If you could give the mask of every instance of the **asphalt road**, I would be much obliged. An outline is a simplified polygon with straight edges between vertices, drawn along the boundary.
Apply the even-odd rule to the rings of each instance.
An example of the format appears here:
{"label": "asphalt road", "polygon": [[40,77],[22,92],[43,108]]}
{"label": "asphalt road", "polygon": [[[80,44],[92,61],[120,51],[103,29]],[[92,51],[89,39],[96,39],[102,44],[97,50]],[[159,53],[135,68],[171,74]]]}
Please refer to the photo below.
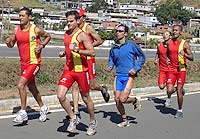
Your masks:
{"label": "asphalt road", "polygon": [[[59,52],[64,50],[64,48],[60,47],[51,46],[47,46],[42,52],[43,57],[50,58],[57,58]],[[4,45],[0,44],[0,57],[19,57],[18,54],[18,52],[17,47],[12,48],[8,48]],[[98,47],[100,48],[95,48],[96,56],[96,58],[106,58],[108,57],[110,48],[106,47]],[[155,57],[156,50],[154,49],[143,49],[143,51],[145,54],[147,58],[147,59],[151,59]],[[200,55],[198,51],[194,52],[194,55],[195,59],[199,60],[200,59]]]}
{"label": "asphalt road", "polygon": [[61,110],[56,110],[52,111],[48,116],[49,119],[46,122],[42,123],[38,121],[38,115],[34,115],[29,117],[30,119],[26,125],[20,126],[14,126],[12,122],[12,118],[5,117],[0,119],[0,138],[3,139],[55,139],[64,139],[68,138],[83,139],[89,138],[102,139],[131,139],[129,138],[138,139],[199,139],[200,137],[199,131],[200,127],[200,121],[199,119],[200,111],[199,107],[200,103],[200,92],[193,92],[184,97],[184,119],[175,119],[174,116],[177,106],[176,97],[172,97],[172,106],[168,108],[163,107],[164,102],[163,96],[159,97],[154,97],[151,101],[144,99],[142,109],[139,113],[135,113],[132,109],[132,105],[126,105],[127,114],[130,120],[131,126],[126,128],[119,128],[115,125],[120,122],[120,118],[114,103],[106,104],[102,104],[95,107],[95,115],[98,122],[98,131],[95,136],[90,137],[86,135],[87,126],[88,120],[88,115],[85,111],[85,108],[81,109],[81,123],[77,127],[76,133],[68,133],[66,130],[68,124],[68,120],[66,118],[66,113]]}

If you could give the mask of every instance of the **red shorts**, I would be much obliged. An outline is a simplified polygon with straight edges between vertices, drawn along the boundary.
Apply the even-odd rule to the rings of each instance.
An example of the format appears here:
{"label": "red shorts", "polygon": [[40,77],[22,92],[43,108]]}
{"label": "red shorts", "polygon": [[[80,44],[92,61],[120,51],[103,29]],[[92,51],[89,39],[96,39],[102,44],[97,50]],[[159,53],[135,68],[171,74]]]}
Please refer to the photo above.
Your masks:
{"label": "red shorts", "polygon": [[164,84],[162,85],[166,84],[167,80],[167,71],[163,71],[159,70],[158,84]]}
{"label": "red shorts", "polygon": [[77,72],[69,71],[65,70],[62,74],[59,80],[59,81],[58,85],[62,85],[68,88],[70,88],[75,81],[77,82],[79,87],[80,93],[86,94],[89,93],[89,87],[88,80],[86,74],[86,72]]}
{"label": "red shorts", "polygon": [[38,64],[31,64],[29,65],[28,65],[24,66],[26,65],[21,65],[21,76],[27,79],[29,85],[30,84],[34,84],[35,82],[35,77],[39,71],[40,69],[40,65]]}
{"label": "red shorts", "polygon": [[171,71],[167,73],[167,79],[168,77],[167,84],[175,84],[176,81],[178,83],[176,84],[183,85],[185,84],[186,76],[186,71],[177,71],[171,72]]}
{"label": "red shorts", "polygon": [[96,77],[95,70],[95,63],[96,65],[95,58],[93,57],[89,59],[87,59],[88,68],[88,72],[89,80],[94,79]]}

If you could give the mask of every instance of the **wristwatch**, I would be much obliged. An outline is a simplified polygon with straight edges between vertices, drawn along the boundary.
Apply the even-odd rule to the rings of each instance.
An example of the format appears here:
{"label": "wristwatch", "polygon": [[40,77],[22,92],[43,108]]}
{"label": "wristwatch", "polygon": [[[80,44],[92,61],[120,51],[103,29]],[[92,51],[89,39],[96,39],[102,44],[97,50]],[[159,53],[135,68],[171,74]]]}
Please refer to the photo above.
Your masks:
{"label": "wristwatch", "polygon": [[39,44],[42,45],[43,48],[45,48],[45,45],[43,44]]}
{"label": "wristwatch", "polygon": [[78,49],[80,48],[74,50],[75,53],[79,53],[80,50]]}

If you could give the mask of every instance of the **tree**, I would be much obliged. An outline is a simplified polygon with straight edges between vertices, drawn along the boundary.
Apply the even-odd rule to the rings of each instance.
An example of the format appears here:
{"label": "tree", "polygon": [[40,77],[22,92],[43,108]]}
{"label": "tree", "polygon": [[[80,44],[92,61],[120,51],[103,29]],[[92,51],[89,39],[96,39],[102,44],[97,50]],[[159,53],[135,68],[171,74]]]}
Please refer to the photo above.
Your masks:
{"label": "tree", "polygon": [[177,1],[171,0],[167,0],[166,3],[158,5],[157,9],[156,7],[155,15],[160,23],[165,24],[173,24],[173,22],[180,22],[184,25],[186,25],[189,20],[195,16],[195,13],[193,13],[190,11],[183,9],[183,5],[180,0],[175,0]]}
{"label": "tree", "polygon": [[93,12],[98,12],[98,10],[107,9],[108,4],[104,1],[106,0],[94,0],[95,5],[94,3],[91,7],[87,7],[86,10],[86,11]]}

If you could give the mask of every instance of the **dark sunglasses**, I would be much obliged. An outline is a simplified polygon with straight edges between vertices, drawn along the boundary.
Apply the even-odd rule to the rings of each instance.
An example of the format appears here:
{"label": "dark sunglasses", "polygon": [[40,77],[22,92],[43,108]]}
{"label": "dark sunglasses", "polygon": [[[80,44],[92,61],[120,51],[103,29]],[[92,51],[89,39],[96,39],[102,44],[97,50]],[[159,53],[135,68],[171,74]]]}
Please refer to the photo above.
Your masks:
{"label": "dark sunglasses", "polygon": [[116,30],[116,32],[121,32],[119,33],[124,32],[126,31],[123,30]]}

